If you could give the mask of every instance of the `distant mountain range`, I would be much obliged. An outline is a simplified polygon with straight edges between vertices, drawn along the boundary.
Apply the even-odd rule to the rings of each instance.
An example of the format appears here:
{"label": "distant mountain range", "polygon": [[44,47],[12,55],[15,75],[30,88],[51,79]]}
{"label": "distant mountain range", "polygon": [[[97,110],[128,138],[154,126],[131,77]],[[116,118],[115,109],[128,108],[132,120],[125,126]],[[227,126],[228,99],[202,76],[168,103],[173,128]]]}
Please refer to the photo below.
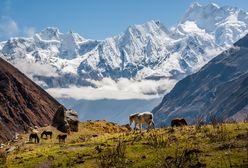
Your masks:
{"label": "distant mountain range", "polygon": [[[247,76],[247,37],[235,43],[237,41],[248,33],[248,13],[238,8],[225,6],[221,7],[215,4],[201,5],[195,2],[189,8],[178,24],[168,29],[159,21],[153,20],[143,24],[130,26],[121,34],[102,40],[85,39],[75,32],[61,33],[57,28],[49,27],[29,38],[16,37],[0,43],[0,57],[9,62],[20,70],[43,88],[55,90],[59,88],[76,88],[84,86],[91,86],[89,90],[97,88],[104,93],[104,89],[115,86],[115,94],[118,94],[120,87],[125,97],[131,92],[137,91],[138,95],[155,95],[155,99],[137,100],[137,96],[131,99],[122,101],[98,99],[97,104],[94,99],[83,101],[68,95],[56,98],[71,107],[79,110],[80,120],[98,117],[117,122],[127,122],[123,118],[131,113],[141,110],[149,109],[160,100],[158,95],[167,93],[176,82],[180,81],[170,93],[166,95],[160,105],[153,110],[156,121],[159,125],[168,124],[171,118],[179,116],[186,117],[189,121],[199,114],[217,114],[227,118],[242,119],[248,109],[246,96]],[[13,97],[17,95],[17,99],[10,99],[2,98],[0,106],[3,110],[0,114],[0,125],[2,121],[7,127],[0,127],[7,133],[10,127],[12,130],[21,131],[28,125],[42,125],[50,121],[54,110],[60,104],[22,74],[16,72],[7,74],[14,77],[7,77],[4,71],[1,91],[2,97],[8,96]],[[154,81],[160,85],[155,88],[145,88],[148,86],[153,85]],[[111,107],[116,107],[113,103],[119,103],[121,107],[118,111]],[[106,81],[110,82],[101,90],[100,85]],[[128,83],[132,84],[131,91],[125,88]],[[1,59],[2,65],[13,69]],[[0,137],[9,139],[13,132],[6,137]],[[5,84],[5,79],[12,80]],[[1,66],[0,73],[4,70]],[[135,87],[136,82],[140,87]],[[31,104],[26,101],[31,99]],[[63,91],[58,95],[64,95]],[[191,76],[185,77],[199,71]],[[223,53],[215,58],[219,53]],[[112,81],[117,81],[118,85]]]}
{"label": "distant mountain range", "polygon": [[183,117],[192,122],[197,116],[204,116],[204,121],[210,121],[212,115],[213,116],[227,120],[243,121],[248,118],[248,45],[248,34],[246,36],[234,44],[234,46],[217,56],[204,66],[200,71],[185,78],[177,83],[170,93],[164,96],[162,101],[153,111],[156,122],[158,126],[169,125],[172,118]]}
{"label": "distant mountain range", "polygon": [[186,12],[182,19],[174,27],[167,29],[160,21],[150,21],[141,25],[136,25],[130,26],[122,33],[114,37],[111,37],[104,40],[97,40],[85,39],[75,32],[60,33],[58,29],[50,27],[37,34],[30,38],[12,38],[6,41],[0,43],[0,51],[4,59],[10,62],[35,80],[41,86],[45,88],[58,87],[67,87],[72,85],[83,86],[95,86],[90,80],[100,80],[106,77],[116,80],[122,78],[126,78],[136,80],[147,80],[174,79],[177,81],[190,74],[196,71],[200,68],[216,55],[229,47],[248,32],[248,13],[240,9],[231,7],[220,7],[215,4],[203,5],[194,2]]}
{"label": "distant mountain range", "polygon": [[51,121],[57,109],[60,104],[39,86],[32,81],[22,73],[10,64],[1,58],[0,59],[0,121],[0,143],[5,141],[10,140],[15,136],[15,132],[19,133],[30,129],[30,127],[39,126],[43,126],[46,124],[51,124]]}

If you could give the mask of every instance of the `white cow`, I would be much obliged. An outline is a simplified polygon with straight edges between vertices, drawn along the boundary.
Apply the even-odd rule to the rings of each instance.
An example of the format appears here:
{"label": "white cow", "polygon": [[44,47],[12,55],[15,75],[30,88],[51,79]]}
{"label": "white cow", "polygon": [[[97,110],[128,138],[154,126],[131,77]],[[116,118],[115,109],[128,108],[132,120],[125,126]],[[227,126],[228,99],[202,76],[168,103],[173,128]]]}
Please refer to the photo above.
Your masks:
{"label": "white cow", "polygon": [[148,131],[152,125],[152,127],[154,127],[153,114],[150,112],[142,112],[140,113],[136,113],[132,114],[129,116],[130,126],[131,126],[134,121],[135,126],[134,129],[136,129],[137,125],[138,124],[139,124],[139,128],[141,132],[142,126],[142,124],[145,123],[148,125]]}

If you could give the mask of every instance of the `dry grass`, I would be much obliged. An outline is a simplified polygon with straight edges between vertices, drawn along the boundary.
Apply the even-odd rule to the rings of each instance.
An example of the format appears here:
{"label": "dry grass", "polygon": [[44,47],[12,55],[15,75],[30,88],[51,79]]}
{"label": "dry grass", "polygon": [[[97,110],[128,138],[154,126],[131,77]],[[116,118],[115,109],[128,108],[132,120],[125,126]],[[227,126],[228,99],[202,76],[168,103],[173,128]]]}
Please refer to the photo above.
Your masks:
{"label": "dry grass", "polygon": [[5,152],[1,151],[0,152],[0,165],[4,165],[6,163],[7,159],[7,154]]}
{"label": "dry grass", "polygon": [[40,144],[26,144],[25,142],[28,138],[28,134],[21,135],[22,138],[4,149],[16,146],[15,150],[7,155],[6,167],[44,167],[45,165],[49,167],[135,167],[206,167],[246,167],[248,164],[248,123],[217,124],[214,128],[213,125],[202,125],[199,130],[196,126],[187,126],[183,127],[154,129],[149,132],[138,132],[130,131],[126,128],[113,123],[109,123],[105,121],[90,121],[79,124],[79,132],[71,133],[63,144],[59,144],[56,135],[62,133],[51,127],[39,128],[40,132],[46,129],[51,129],[54,133],[53,139],[41,139]]}
{"label": "dry grass", "polygon": [[123,139],[119,139],[118,143],[114,146],[113,147],[107,148],[103,151],[99,151],[99,154],[97,158],[98,164],[99,167],[102,168],[119,167],[126,167],[126,162],[125,157],[126,159],[126,145]]}

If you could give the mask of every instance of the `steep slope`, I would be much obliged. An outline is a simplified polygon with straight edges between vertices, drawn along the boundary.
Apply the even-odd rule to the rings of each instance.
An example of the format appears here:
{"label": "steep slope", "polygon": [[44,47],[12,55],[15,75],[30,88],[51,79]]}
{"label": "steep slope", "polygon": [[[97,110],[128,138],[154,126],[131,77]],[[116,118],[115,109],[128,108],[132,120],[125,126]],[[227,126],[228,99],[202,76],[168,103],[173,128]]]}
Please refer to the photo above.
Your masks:
{"label": "steep slope", "polygon": [[0,121],[0,142],[5,141],[10,139],[14,137],[15,132],[20,132],[27,131],[30,126],[43,126],[50,123],[56,110],[60,104],[40,87],[32,81],[22,73],[14,67],[1,58],[0,59]]}
{"label": "steep slope", "polygon": [[239,40],[235,45],[213,59],[198,72],[185,78],[177,83],[170,93],[165,96],[162,101],[153,111],[158,125],[168,125],[171,119],[175,117],[184,117],[191,121],[196,117],[200,115],[205,115],[205,120],[209,121],[209,115],[214,115],[228,119],[230,118],[242,121],[248,116],[248,69],[248,34],[243,39]]}
{"label": "steep slope", "polygon": [[[248,13],[237,8],[229,7],[220,7],[215,4],[204,5],[193,3],[190,7],[180,22],[174,27],[167,29],[160,21],[152,21],[139,25],[130,26],[122,33],[114,37],[108,38],[104,40],[92,40],[83,38],[79,34],[71,32],[65,33],[60,33],[58,29],[50,27],[30,38],[14,38],[2,43],[0,49],[5,59],[12,63],[35,80],[42,86],[47,88],[56,87],[67,87],[71,85],[84,86],[92,86],[91,80],[100,80],[107,77],[116,80],[120,78],[125,78],[137,80],[143,80],[147,79],[156,80],[167,78],[168,79],[172,78],[178,80],[196,71],[211,59],[217,54],[226,49],[236,41],[245,35],[248,31]],[[24,67],[31,67],[28,69]]]}

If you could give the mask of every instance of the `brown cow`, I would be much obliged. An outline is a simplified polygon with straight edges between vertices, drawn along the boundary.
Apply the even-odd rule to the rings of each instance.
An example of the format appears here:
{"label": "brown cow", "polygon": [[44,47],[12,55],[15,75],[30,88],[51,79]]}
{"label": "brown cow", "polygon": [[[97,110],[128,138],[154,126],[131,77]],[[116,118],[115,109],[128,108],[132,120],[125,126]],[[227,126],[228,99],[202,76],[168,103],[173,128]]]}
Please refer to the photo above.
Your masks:
{"label": "brown cow", "polygon": [[42,139],[44,134],[46,136],[46,140],[48,135],[49,135],[51,140],[53,132],[51,131],[46,130],[42,132],[41,137]]}
{"label": "brown cow", "polygon": [[171,125],[172,127],[177,126],[182,126],[187,125],[187,123],[185,119],[183,118],[176,118],[171,121]]}
{"label": "brown cow", "polygon": [[59,139],[59,143],[62,142],[66,143],[65,142],[66,137],[67,139],[67,135],[65,134],[59,134],[58,136],[57,134],[57,139]]}
{"label": "brown cow", "polygon": [[32,142],[34,138],[34,140],[35,143],[39,143],[39,138],[37,133],[31,133],[29,137],[29,141]]}

